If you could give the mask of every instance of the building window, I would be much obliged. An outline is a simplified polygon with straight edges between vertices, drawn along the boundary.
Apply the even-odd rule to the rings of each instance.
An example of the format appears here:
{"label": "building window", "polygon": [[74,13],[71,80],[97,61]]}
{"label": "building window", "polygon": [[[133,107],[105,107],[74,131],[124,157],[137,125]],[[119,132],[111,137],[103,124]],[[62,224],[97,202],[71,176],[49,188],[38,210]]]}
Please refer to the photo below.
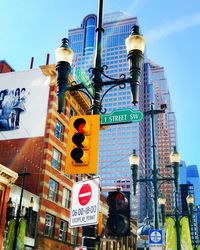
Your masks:
{"label": "building window", "polygon": [[54,133],[57,138],[61,141],[63,141],[64,135],[64,126],[60,121],[56,120],[56,124],[55,133]]}
{"label": "building window", "polygon": [[70,117],[77,115],[76,114],[75,110],[72,108],[70,108]]}
{"label": "building window", "polygon": [[59,234],[59,240],[63,241],[64,243],[67,239],[67,236],[68,222],[67,222],[63,220],[60,221]]}
{"label": "building window", "polygon": [[67,107],[67,100],[65,98],[64,103],[63,110],[63,114],[66,115]]}
{"label": "building window", "polygon": [[58,186],[58,183],[52,179],[50,179],[49,184],[49,189],[48,198],[53,201],[57,201]]}
{"label": "building window", "polygon": [[70,190],[66,188],[63,188],[62,204],[62,206],[68,209],[69,207],[70,209]]}
{"label": "building window", "polygon": [[77,245],[78,239],[78,228],[72,228],[71,231],[71,242],[73,245]]}
{"label": "building window", "polygon": [[61,164],[61,156],[62,156],[61,152],[60,152],[55,148],[53,148],[52,157],[52,166],[58,170],[60,170]]}
{"label": "building window", "polygon": [[44,235],[47,236],[51,238],[53,238],[53,234],[54,228],[55,220],[54,216],[50,215],[51,214],[46,214],[45,222]]}

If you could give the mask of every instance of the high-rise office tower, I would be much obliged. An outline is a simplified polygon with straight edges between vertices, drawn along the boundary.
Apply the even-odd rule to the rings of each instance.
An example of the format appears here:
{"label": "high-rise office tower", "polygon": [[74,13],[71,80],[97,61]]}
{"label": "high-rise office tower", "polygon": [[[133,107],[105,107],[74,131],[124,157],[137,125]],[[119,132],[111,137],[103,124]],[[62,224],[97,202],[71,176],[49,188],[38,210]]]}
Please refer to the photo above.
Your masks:
{"label": "high-rise office tower", "polygon": [[199,172],[197,166],[198,165],[188,165],[186,169],[187,171],[187,183],[193,184],[194,188],[195,205],[199,205],[200,203],[200,181]]}
{"label": "high-rise office tower", "polygon": [[[145,116],[144,120],[140,122],[107,126],[105,129],[101,131],[99,147],[99,171],[102,181],[102,186],[121,186],[126,189],[132,190],[132,180],[129,159],[133,149],[135,149],[140,158],[140,163],[138,176],[146,177],[150,174],[152,167],[152,151],[151,124],[149,116]],[[130,35],[132,26],[137,23],[137,18],[129,16],[121,12],[115,13],[104,15],[103,25],[104,29],[102,49],[102,65],[107,65],[108,67],[105,74],[113,78],[119,78],[121,74],[129,75],[129,67],[127,61],[127,57],[125,43],[125,39]],[[151,101],[155,102],[155,109],[165,98],[170,104],[170,95],[166,88],[162,90],[163,85],[160,78],[156,79],[158,67],[148,62],[146,57],[141,82],[139,96],[139,103],[136,107],[132,105],[132,96],[129,84],[123,90],[116,86],[105,95],[103,105],[103,111],[110,113],[114,110],[131,108],[132,109],[138,109],[145,112],[149,110]],[[93,61],[95,57],[95,50],[96,46],[95,31],[97,23],[97,19],[95,15],[91,14],[84,18],[80,28],[73,29],[69,30],[68,36],[70,41],[70,46],[75,54],[74,64],[75,68],[74,73],[76,79],[76,69],[81,69],[87,72],[88,69],[93,66]],[[138,214],[138,207],[140,208],[139,219],[140,223],[146,215],[152,217],[152,201],[150,193],[153,191],[150,184],[146,183],[141,185],[137,184],[137,194],[132,203],[132,215]],[[166,153],[170,152],[171,146],[170,137],[167,126],[167,115],[159,115],[159,120],[165,120],[166,134],[163,138],[163,144],[166,140],[167,149]],[[156,139],[160,140],[160,126],[156,119]],[[171,111],[171,107],[168,107],[167,112]],[[157,158],[157,163],[161,164],[158,157]],[[157,156],[161,154],[157,149]],[[167,164],[168,159],[164,160]]]}
{"label": "high-rise office tower", "polygon": [[[151,62],[152,78],[153,95],[154,97],[155,109],[161,109],[161,105],[166,104],[166,108],[165,113],[157,114],[155,120],[156,141],[157,139],[156,149],[157,157],[156,157],[159,170],[159,174],[162,176],[172,176],[172,167],[168,165],[170,161],[169,158],[170,154],[173,150],[174,146],[178,146],[177,145],[176,119],[175,114],[172,110],[172,106],[170,94],[167,83],[167,79],[165,75],[165,71],[164,68]],[[164,193],[166,197],[166,211],[172,212],[174,198],[173,195],[173,186],[171,182],[164,182],[160,187],[160,192]]]}

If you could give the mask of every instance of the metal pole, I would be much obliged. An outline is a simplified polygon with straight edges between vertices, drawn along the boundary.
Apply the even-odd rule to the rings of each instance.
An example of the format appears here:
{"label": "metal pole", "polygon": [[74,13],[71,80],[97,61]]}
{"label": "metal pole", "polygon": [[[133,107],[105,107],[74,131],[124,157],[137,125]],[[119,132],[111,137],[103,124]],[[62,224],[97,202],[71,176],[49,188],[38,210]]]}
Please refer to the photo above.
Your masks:
{"label": "metal pole", "polygon": [[103,31],[104,33],[103,24],[103,0],[99,0],[99,4],[98,21],[98,25],[96,30],[97,34],[96,54],[96,58],[94,68],[94,80],[93,78],[95,91],[94,105],[93,114],[99,114],[100,112],[100,100],[101,84],[102,80],[101,76],[102,72],[102,49]]}
{"label": "metal pole", "polygon": [[153,103],[151,103],[151,113],[152,129],[152,140],[153,158],[153,172],[152,170],[153,177],[154,195],[154,213],[155,225],[155,229],[157,229],[159,228],[158,221],[158,194],[157,185],[158,181],[157,172],[156,160],[156,156],[155,147],[156,149],[155,140],[154,122],[154,114]]}
{"label": "metal pole", "polygon": [[[96,31],[97,33],[96,54],[96,59],[94,63],[93,73],[94,77],[93,79],[95,91],[94,101],[93,108],[93,114],[99,114],[100,112],[100,97],[102,78],[101,79],[102,69],[102,49],[103,31],[104,33],[103,24],[103,0],[99,0],[98,6],[99,10],[98,15],[98,22]],[[91,225],[83,228],[83,233],[82,244],[83,246],[87,246],[88,249],[96,249],[97,242],[96,233],[96,227],[95,225]]]}
{"label": "metal pole", "polygon": [[176,228],[177,240],[177,249],[181,249],[180,239],[180,235],[179,220],[178,202],[178,175],[177,171],[179,168],[180,167],[176,165],[180,163],[174,163],[174,167],[175,187],[175,224]]}
{"label": "metal pole", "polygon": [[20,200],[19,205],[17,211],[16,217],[15,232],[14,237],[13,246],[12,250],[16,250],[17,248],[17,238],[19,226],[20,217],[21,209],[22,202],[24,189],[25,181],[25,177],[29,175],[31,175],[31,174],[26,172],[26,168],[25,167],[23,173],[20,173],[19,176],[22,176],[22,184],[21,189]]}

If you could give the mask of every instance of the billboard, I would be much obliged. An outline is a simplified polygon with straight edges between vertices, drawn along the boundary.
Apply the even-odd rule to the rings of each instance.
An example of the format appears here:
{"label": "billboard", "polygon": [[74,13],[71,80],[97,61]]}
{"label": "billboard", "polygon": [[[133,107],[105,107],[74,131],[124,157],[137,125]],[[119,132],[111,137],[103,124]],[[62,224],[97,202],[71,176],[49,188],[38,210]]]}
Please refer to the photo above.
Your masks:
{"label": "billboard", "polygon": [[18,72],[4,73],[0,74],[0,140],[23,138],[35,137],[44,135],[47,111],[48,100],[49,92],[50,76],[45,76],[40,69],[32,69],[34,70],[22,71]]}

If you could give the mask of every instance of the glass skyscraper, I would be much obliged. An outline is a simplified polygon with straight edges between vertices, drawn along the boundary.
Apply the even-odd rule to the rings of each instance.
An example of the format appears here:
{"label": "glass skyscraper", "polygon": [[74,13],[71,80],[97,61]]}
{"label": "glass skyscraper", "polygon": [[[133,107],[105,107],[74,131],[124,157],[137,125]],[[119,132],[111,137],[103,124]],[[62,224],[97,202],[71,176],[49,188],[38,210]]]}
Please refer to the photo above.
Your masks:
{"label": "glass skyscraper", "polygon": [[[144,121],[132,123],[106,126],[100,131],[99,152],[99,174],[101,177],[103,187],[120,186],[125,190],[132,190],[132,181],[129,158],[135,148],[140,158],[139,176],[146,177],[151,173],[152,165],[152,158],[151,125],[149,116],[145,116]],[[131,34],[131,28],[134,24],[138,24],[136,17],[131,17],[121,12],[115,13],[104,15],[104,29],[102,49],[102,65],[108,66],[104,73],[110,77],[115,78],[119,78],[122,73],[129,77],[129,67],[127,61],[127,57],[125,43],[125,39]],[[132,96],[129,84],[124,88],[115,87],[106,94],[103,103],[103,111],[110,113],[115,110],[131,108],[132,109],[138,109],[145,112],[150,109],[150,104],[153,100],[156,109],[162,101],[170,100],[169,92],[161,82],[157,72],[160,68],[147,60],[145,54],[145,60],[140,88],[139,99],[139,103],[136,107],[132,105]],[[69,30],[68,35],[70,41],[70,45],[75,54],[74,61],[74,77],[76,80],[76,70],[80,68],[86,72],[93,64],[95,56],[96,46],[95,31],[97,23],[96,15],[90,14],[84,18],[80,28],[73,29]],[[132,215],[139,215],[139,220],[141,223],[146,216],[152,217],[152,187],[147,183],[141,185],[137,184],[137,194],[132,203]],[[167,115],[159,115],[156,119],[156,140],[166,144],[169,152],[171,148],[170,136],[167,121]],[[163,140],[160,139],[161,130],[159,121],[165,120],[162,125],[166,128],[166,136],[162,136]],[[161,152],[157,150],[157,164],[159,164]],[[171,107],[168,107],[167,113],[171,112]],[[106,89],[104,87],[102,94]],[[166,158],[164,162],[169,161]]]}

